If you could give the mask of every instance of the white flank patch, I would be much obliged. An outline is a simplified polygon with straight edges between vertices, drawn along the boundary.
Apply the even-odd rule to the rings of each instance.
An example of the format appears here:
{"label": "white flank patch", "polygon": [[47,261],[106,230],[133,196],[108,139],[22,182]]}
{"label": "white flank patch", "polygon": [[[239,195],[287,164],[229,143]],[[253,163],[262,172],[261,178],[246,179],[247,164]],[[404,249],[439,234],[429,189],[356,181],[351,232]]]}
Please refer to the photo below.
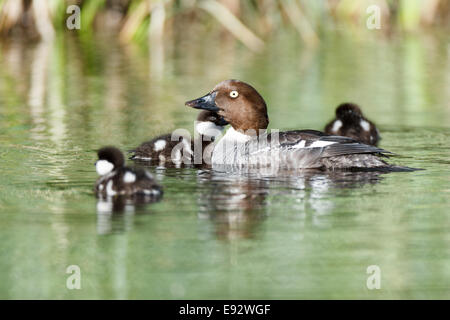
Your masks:
{"label": "white flank patch", "polygon": [[310,145],[308,147],[304,146],[306,145],[306,141],[304,140],[302,140],[299,142],[291,148],[297,149],[306,148],[315,148],[324,147],[333,144],[337,143],[336,142],[322,141],[318,141],[314,142]]}
{"label": "white flank patch", "polygon": [[366,120],[361,120],[360,123],[361,127],[366,131],[369,131],[370,130],[370,126],[369,122],[365,121]]}
{"label": "white flank patch", "polygon": [[155,189],[145,189],[143,190],[144,194],[149,195],[159,195],[160,193],[160,191]]}
{"label": "white flank patch", "polygon": [[138,156],[134,156],[133,160],[134,159],[149,161],[153,159],[150,157],[144,157]]}
{"label": "white flank patch", "polygon": [[113,187],[113,182],[111,179],[107,184],[106,189],[106,193],[111,196],[116,194],[116,190],[115,192],[112,187]]}
{"label": "white flank patch", "polygon": [[136,175],[134,173],[130,172],[126,172],[123,178],[124,183],[132,183],[136,181]]}
{"label": "white flank patch", "polygon": [[113,170],[114,166],[112,163],[106,160],[98,160],[96,163],[96,170],[99,175],[104,175],[109,173]]}
{"label": "white flank patch", "polygon": [[331,131],[335,133],[337,133],[340,128],[341,128],[343,124],[341,120],[336,120],[333,124]]}
{"label": "white flank patch", "polygon": [[164,149],[166,145],[166,141],[164,140],[159,140],[154,143],[154,151],[156,152],[160,151]]}
{"label": "white flank patch", "polygon": [[199,134],[211,137],[214,137],[221,133],[224,127],[215,125],[213,122],[208,121],[204,121],[202,122],[198,122],[196,125],[196,130]]}
{"label": "white flank patch", "polygon": [[300,142],[293,146],[293,148],[304,148],[306,143],[306,142],[305,140],[301,140]]}
{"label": "white flank patch", "polygon": [[337,143],[336,142],[324,141],[317,141],[313,143],[307,148],[316,148],[323,147],[333,144]]}

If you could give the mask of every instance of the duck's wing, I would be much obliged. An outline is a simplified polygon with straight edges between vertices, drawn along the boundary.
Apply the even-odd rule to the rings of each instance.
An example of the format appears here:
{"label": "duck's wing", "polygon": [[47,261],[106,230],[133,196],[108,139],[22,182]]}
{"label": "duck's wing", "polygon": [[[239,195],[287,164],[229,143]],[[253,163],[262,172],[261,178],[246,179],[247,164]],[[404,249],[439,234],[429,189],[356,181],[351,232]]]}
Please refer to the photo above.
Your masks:
{"label": "duck's wing", "polygon": [[[314,130],[297,130],[293,131],[281,132],[274,131],[256,137],[244,143],[233,141],[225,142],[216,146],[213,153],[217,156],[215,163],[240,167],[245,166],[255,166],[261,168],[281,168],[281,167],[298,169],[299,168],[323,168],[325,159],[330,159],[331,162],[336,161],[336,157],[349,156],[349,161],[345,161],[341,166],[348,165],[350,168],[353,164],[352,161],[359,162],[354,156],[361,155],[362,162],[367,162],[367,167],[371,166],[373,162],[384,164],[381,160],[377,160],[380,155],[388,155],[389,152],[377,147],[364,144],[348,137],[328,135],[322,132]],[[370,163],[363,159],[370,157],[376,160]]]}
{"label": "duck's wing", "polygon": [[356,142],[342,143],[336,143],[329,145],[325,147],[321,156],[324,157],[330,157],[346,155],[355,154],[373,154],[377,155],[388,156],[393,153],[386,150],[370,145],[368,145],[355,141]]}
{"label": "duck's wing", "polygon": [[387,156],[392,153],[383,149],[370,145],[365,144],[351,138],[342,136],[328,135],[322,132],[314,130],[294,130],[296,131],[278,132],[274,132],[259,136],[258,139],[254,139],[248,142],[246,147],[247,151],[251,154],[259,153],[261,151],[280,151],[293,152],[298,151],[313,158],[321,157],[321,158],[347,155],[354,154],[374,154]]}

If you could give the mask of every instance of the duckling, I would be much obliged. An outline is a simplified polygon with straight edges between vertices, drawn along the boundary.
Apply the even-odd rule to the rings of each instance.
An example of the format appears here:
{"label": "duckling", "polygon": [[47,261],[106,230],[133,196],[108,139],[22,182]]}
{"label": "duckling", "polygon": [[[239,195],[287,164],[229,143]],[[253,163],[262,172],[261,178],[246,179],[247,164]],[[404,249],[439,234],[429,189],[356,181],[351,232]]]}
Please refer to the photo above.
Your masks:
{"label": "duckling", "polygon": [[94,190],[97,196],[134,195],[140,195],[149,196],[155,199],[161,198],[163,190],[161,186],[155,182],[151,174],[147,171],[142,169],[126,167],[123,153],[118,149],[109,145],[98,150],[98,159],[95,164],[97,172],[100,176],[95,184]]}
{"label": "duckling", "polygon": [[[183,136],[174,136],[170,133],[156,137],[149,141],[143,143],[134,150],[134,154],[129,158],[133,160],[140,160],[151,161],[155,160],[161,162],[171,161],[175,163],[183,162],[184,163],[191,163],[194,157],[194,153],[195,149],[199,144],[187,137]],[[203,111],[199,113],[195,127],[196,131],[201,135],[198,138],[201,144],[203,156],[209,159],[211,155],[212,149],[210,146],[228,123],[215,112],[209,111]],[[202,159],[202,162],[206,162],[206,159]]]}
{"label": "duckling", "polygon": [[381,138],[379,132],[374,123],[364,117],[360,108],[357,104],[351,103],[343,103],[338,106],[336,110],[336,118],[325,126],[325,134],[344,136],[349,137],[366,144],[377,146],[379,141]]}

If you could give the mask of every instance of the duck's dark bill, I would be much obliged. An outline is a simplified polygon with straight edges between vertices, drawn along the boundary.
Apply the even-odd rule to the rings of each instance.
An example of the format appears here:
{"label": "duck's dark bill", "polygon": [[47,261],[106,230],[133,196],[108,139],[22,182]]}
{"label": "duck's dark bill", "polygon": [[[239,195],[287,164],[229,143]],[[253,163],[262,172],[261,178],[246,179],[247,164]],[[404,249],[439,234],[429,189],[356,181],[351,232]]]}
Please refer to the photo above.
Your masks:
{"label": "duck's dark bill", "polygon": [[219,109],[215,103],[215,99],[217,94],[217,92],[212,92],[202,97],[189,101],[188,101],[184,104],[186,105],[193,108],[206,110],[211,111],[215,111],[215,112],[219,111]]}

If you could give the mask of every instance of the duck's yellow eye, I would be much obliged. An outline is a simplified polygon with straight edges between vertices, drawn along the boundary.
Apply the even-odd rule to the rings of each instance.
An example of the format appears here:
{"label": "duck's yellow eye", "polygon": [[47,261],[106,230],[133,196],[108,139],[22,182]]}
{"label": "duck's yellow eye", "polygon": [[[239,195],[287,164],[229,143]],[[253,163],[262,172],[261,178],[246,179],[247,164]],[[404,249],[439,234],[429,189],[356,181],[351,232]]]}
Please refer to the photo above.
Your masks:
{"label": "duck's yellow eye", "polygon": [[231,98],[237,98],[239,94],[236,90],[232,90],[234,91],[231,91],[229,95],[230,95]]}

